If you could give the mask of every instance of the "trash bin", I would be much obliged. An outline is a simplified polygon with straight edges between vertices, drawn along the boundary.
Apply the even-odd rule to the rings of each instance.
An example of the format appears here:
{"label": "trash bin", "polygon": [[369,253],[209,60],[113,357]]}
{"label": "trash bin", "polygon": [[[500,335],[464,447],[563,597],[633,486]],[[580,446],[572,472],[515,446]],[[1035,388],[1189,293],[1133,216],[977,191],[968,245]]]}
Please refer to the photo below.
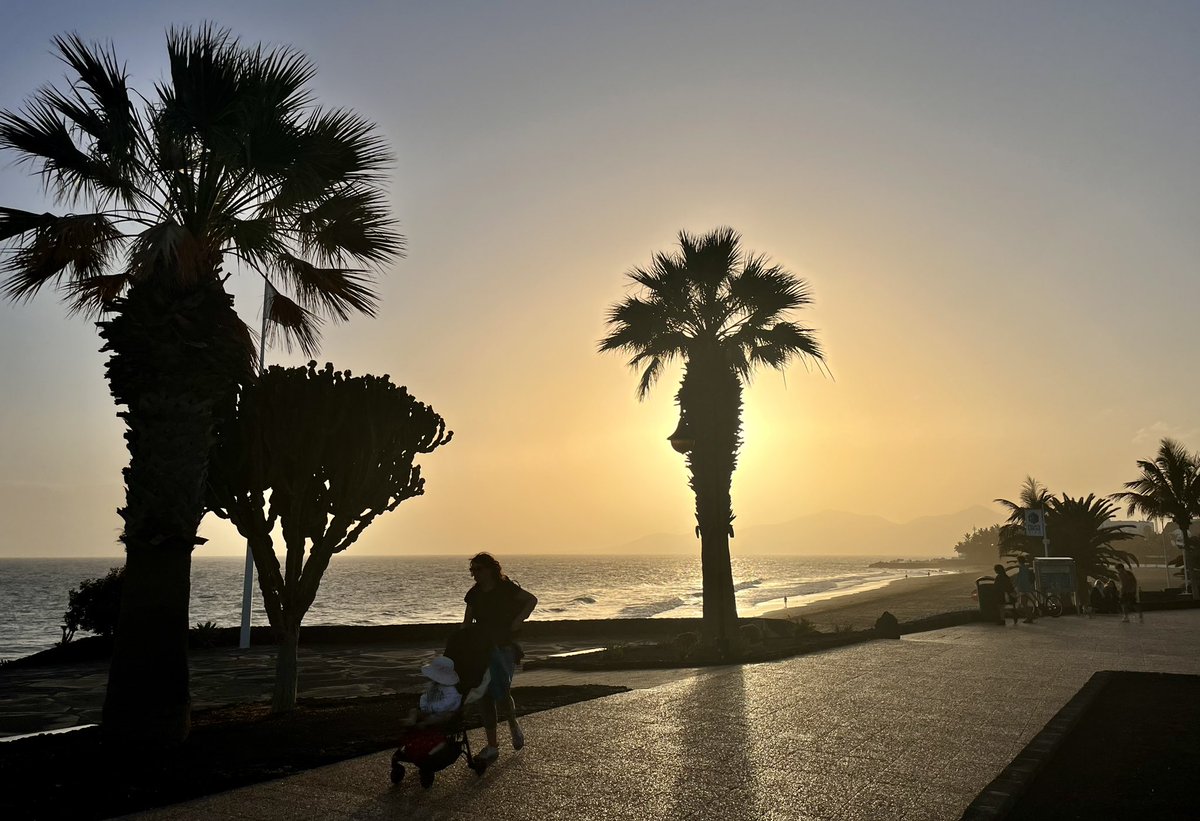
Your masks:
{"label": "trash bin", "polygon": [[999,593],[995,588],[995,577],[985,576],[977,579],[976,584],[978,603],[980,612],[986,620],[993,621],[998,624],[1004,624],[1002,604]]}

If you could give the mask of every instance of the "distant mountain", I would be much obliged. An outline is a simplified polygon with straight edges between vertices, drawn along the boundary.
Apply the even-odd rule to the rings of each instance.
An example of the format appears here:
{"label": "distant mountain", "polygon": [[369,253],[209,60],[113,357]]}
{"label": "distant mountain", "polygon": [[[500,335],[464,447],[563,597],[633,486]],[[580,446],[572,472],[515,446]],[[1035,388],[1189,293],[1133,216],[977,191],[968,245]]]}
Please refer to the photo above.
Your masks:
{"label": "distant mountain", "polygon": [[[917,558],[953,556],[953,545],[966,533],[976,527],[986,527],[1001,522],[1000,514],[980,504],[955,513],[920,517],[901,524],[875,515],[825,511],[800,517],[783,523],[751,526],[738,530],[730,545],[734,553],[751,554],[879,555]],[[624,554],[683,553],[698,552],[700,542],[691,534],[654,534],[614,547],[608,552]]]}

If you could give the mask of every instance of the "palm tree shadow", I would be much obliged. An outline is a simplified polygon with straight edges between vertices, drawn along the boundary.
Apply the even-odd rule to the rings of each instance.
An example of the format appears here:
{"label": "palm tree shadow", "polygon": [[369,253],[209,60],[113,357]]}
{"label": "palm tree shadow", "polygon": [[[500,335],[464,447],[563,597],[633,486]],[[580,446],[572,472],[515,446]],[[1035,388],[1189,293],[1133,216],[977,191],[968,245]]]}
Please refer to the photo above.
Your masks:
{"label": "palm tree shadow", "polygon": [[740,665],[723,674],[698,676],[691,680],[674,738],[676,745],[669,817],[687,817],[701,813],[715,802],[725,803],[737,799],[735,791],[743,790],[742,799],[752,790],[758,778],[759,763],[755,761],[752,748],[751,724],[744,667]]}

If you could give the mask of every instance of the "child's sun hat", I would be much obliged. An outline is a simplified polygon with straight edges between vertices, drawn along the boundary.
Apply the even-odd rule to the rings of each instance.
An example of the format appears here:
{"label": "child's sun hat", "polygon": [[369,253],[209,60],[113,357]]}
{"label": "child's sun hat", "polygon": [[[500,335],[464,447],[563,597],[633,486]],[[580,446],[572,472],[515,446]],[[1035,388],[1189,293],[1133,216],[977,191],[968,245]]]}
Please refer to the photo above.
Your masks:
{"label": "child's sun hat", "polygon": [[432,661],[421,668],[422,675],[437,683],[445,685],[456,685],[459,681],[459,677],[455,669],[453,661],[445,656],[437,656]]}

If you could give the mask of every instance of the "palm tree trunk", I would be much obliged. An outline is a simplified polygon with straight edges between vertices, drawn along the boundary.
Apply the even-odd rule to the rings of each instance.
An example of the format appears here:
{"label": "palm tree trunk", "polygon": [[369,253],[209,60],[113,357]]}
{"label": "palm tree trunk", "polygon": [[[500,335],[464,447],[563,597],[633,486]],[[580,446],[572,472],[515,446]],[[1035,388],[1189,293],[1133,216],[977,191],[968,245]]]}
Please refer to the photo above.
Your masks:
{"label": "palm tree trunk", "polygon": [[102,720],[105,737],[128,744],[163,746],[182,742],[190,731],[190,706],[187,634],[191,547],[190,541],[155,545],[127,534],[125,576]]}
{"label": "palm tree trunk", "polygon": [[103,715],[103,729],[108,738],[159,747],[184,741],[190,726],[187,643],[191,551],[200,541],[196,534],[203,514],[209,449],[218,415],[232,405],[238,380],[249,372],[248,337],[232,308],[232,301],[215,280],[180,292],[148,281],[135,286],[117,305],[115,317],[100,324],[100,334],[112,355],[107,364],[107,378],[116,403],[124,405],[130,463],[125,470],[126,504],[119,512],[125,522],[126,574]]}
{"label": "palm tree trunk", "polygon": [[1184,578],[1185,584],[1189,586],[1191,596],[1193,600],[1200,600],[1200,586],[1196,585],[1192,577],[1193,569],[1195,563],[1191,559],[1191,547],[1189,531],[1190,527],[1190,521],[1186,526],[1181,528],[1183,543],[1182,553]]}
{"label": "palm tree trunk", "polygon": [[677,399],[696,440],[688,460],[696,499],[696,515],[701,541],[703,596],[702,631],[723,655],[733,652],[739,647],[736,601],[731,565],[729,540],[732,535],[731,481],[740,440],[741,385],[737,378],[720,360],[695,356],[689,361]]}

